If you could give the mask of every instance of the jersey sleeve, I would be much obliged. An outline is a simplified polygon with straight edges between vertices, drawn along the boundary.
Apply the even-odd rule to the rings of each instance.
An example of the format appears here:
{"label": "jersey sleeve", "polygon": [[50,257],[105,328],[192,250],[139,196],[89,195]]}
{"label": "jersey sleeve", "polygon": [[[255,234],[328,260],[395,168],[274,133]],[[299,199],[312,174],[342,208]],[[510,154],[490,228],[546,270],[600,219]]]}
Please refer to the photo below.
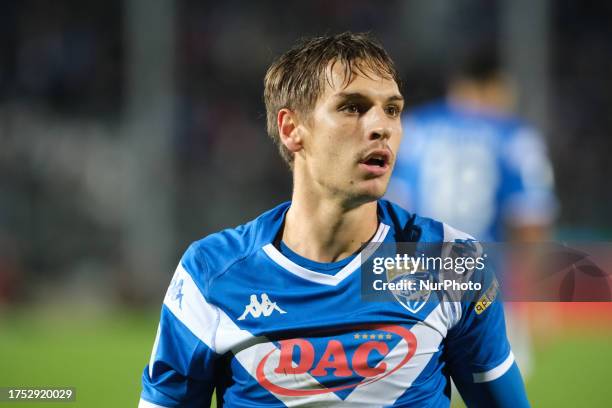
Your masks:
{"label": "jersey sleeve", "polygon": [[139,408],[168,407],[196,407],[209,406],[214,387],[214,368],[219,356],[215,352],[214,341],[218,323],[218,309],[207,301],[193,277],[202,276],[205,271],[205,264],[199,260],[193,246],[186,253],[178,266],[165,296],[158,328],[150,360],[142,375],[142,390]]}
{"label": "jersey sleeve", "polygon": [[512,132],[506,143],[502,153],[506,175],[505,175],[501,193],[502,217],[514,225],[540,225],[552,223],[558,211],[558,204],[554,192],[554,180],[552,166],[549,159],[545,143],[539,133],[529,127],[521,126]]}
{"label": "jersey sleeve", "polygon": [[497,284],[495,279],[476,301],[462,304],[462,317],[456,325],[449,330],[446,343],[446,354],[450,374],[464,400],[469,407],[509,407],[518,408],[529,406],[521,376],[506,336],[505,322],[502,303],[497,297]]}
{"label": "jersey sleeve", "polygon": [[522,377],[515,361],[510,368],[501,376],[495,380],[479,383],[465,384],[461,384],[461,392],[464,400],[470,408],[475,407],[480,407],[487,408],[491,407],[500,408],[529,408],[530,404],[526,394]]}

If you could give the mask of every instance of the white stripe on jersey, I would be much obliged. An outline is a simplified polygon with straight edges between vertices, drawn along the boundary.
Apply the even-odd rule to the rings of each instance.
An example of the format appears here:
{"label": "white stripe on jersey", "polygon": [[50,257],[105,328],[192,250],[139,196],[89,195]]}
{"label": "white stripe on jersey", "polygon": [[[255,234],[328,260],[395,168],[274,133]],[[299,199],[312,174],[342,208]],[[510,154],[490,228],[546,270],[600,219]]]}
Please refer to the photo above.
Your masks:
{"label": "white stripe on jersey", "polygon": [[[215,345],[214,343],[216,330],[219,320],[219,309],[206,301],[190,275],[180,263],[176,270],[170,287],[167,292],[164,300],[164,304],[178,320],[182,322],[187,328],[207,346],[215,352]],[[176,294],[172,291],[173,283],[182,281],[182,287],[180,292]]]}
{"label": "white stripe on jersey", "polygon": [[266,338],[261,336],[256,337],[248,331],[239,328],[229,316],[223,311],[219,309],[219,323],[215,343],[217,353],[224,354],[233,349],[240,349],[248,346],[252,343],[260,343],[270,341]]}
{"label": "white stripe on jersey", "polygon": [[367,256],[372,255],[384,240],[390,228],[387,224],[380,223],[376,233],[370,242],[357,256],[343,268],[334,275],[330,275],[309,270],[295,263],[286,257],[272,244],[265,245],[262,249],[269,257],[273,261],[286,270],[302,278],[313,282],[330,286],[336,286],[357,269],[361,265],[362,255]]}
{"label": "white stripe on jersey", "polygon": [[494,368],[485,372],[477,373],[473,373],[473,379],[474,383],[480,383],[487,382],[495,380],[505,374],[510,368],[513,364],[515,360],[512,351],[510,351],[508,357],[504,361]]}
{"label": "white stripe on jersey", "polygon": [[240,347],[252,341],[259,342],[268,340],[254,337],[250,332],[240,329],[223,310],[207,302],[190,275],[183,266],[179,264],[173,278],[173,283],[182,280],[181,298],[177,298],[175,294],[169,289],[164,300],[164,304],[172,313],[183,324],[210,349],[219,354],[223,354],[235,347]]}
{"label": "white stripe on jersey", "polygon": [[157,331],[149,363],[149,377],[152,378],[153,376],[153,366],[155,361],[155,357],[157,353],[157,351],[161,330],[161,328],[159,324],[157,330]]}
{"label": "white stripe on jersey", "polygon": [[152,403],[142,399],[140,399],[139,403],[138,408],[169,408],[167,407],[166,407]]}

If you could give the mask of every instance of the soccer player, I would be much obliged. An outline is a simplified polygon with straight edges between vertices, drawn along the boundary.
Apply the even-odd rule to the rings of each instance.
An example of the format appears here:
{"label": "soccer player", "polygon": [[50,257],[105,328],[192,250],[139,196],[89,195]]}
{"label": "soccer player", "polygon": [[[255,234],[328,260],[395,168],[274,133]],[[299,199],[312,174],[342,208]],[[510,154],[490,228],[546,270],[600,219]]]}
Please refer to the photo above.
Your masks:
{"label": "soccer player", "polygon": [[395,67],[384,49],[367,35],[347,33],[303,40],[275,61],[266,73],[264,97],[267,111],[268,133],[276,142],[293,175],[293,201],[284,203],[242,226],[215,233],[191,245],[182,258],[165,297],[151,359],[143,374],[140,407],[207,407],[215,390],[219,407],[449,407],[451,375],[469,406],[520,408],[528,406],[522,380],[506,338],[502,306],[497,300],[476,311],[474,303],[431,301],[412,311],[399,302],[364,302],[361,298],[360,266],[365,249],[398,242],[442,242],[468,238],[465,234],[437,221],[410,214],[388,201],[381,200],[388,183],[402,135],[400,115],[404,104]]}

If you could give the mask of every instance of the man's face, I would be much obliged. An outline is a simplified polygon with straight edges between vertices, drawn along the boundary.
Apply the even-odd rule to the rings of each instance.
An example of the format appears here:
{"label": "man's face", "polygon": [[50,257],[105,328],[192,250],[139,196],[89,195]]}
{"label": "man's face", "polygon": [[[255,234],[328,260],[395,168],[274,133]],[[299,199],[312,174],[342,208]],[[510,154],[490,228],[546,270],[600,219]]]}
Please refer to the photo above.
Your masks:
{"label": "man's face", "polygon": [[402,132],[400,114],[403,107],[403,100],[395,80],[382,78],[372,72],[368,72],[369,78],[355,73],[351,82],[346,86],[345,81],[344,65],[338,63],[328,70],[328,76],[331,80],[326,82],[324,91],[317,101],[313,110],[301,126],[303,133],[303,149],[296,154],[296,164],[307,173],[306,177],[313,182],[316,187],[357,204],[378,199],[384,194],[395,162],[395,156],[401,140]]}

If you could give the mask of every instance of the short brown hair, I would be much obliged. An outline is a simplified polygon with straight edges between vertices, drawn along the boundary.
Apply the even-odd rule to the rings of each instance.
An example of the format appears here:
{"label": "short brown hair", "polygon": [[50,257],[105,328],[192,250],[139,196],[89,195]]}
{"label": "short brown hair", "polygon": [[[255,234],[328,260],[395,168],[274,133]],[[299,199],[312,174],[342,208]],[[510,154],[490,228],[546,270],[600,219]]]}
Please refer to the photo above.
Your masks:
{"label": "short brown hair", "polygon": [[393,79],[401,89],[401,82],[393,61],[380,44],[368,33],[354,33],[346,32],[341,34],[301,39],[290,49],[273,62],[267,71],[264,81],[264,98],[267,115],[267,132],[277,145],[284,160],[292,167],[293,156],[280,140],[277,124],[277,115],[280,109],[286,108],[304,115],[311,112],[324,88],[324,80],[331,81],[327,76],[326,70],[329,65],[339,62],[344,65],[345,73],[344,86],[349,85],[355,73],[368,77],[369,71],[388,79]]}

